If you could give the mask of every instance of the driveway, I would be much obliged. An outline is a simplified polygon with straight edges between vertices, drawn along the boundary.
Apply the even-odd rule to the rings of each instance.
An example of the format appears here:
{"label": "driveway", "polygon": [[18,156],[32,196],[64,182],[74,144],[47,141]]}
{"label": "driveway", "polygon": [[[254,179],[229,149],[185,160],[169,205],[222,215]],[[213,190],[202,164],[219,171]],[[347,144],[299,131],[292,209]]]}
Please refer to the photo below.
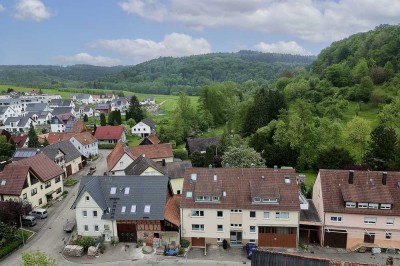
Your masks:
{"label": "driveway", "polygon": [[[65,265],[69,264],[62,256],[61,252],[64,247],[64,239],[69,238],[70,234],[65,233],[63,230],[63,226],[67,220],[75,220],[75,211],[70,209],[75,199],[79,187],[79,183],[72,187],[64,189],[69,191],[67,197],[60,201],[56,201],[52,207],[48,211],[49,215],[47,219],[40,221],[36,226],[28,228],[30,230],[38,231],[28,242],[27,244],[12,254],[3,261],[0,262],[1,265],[10,265],[14,266],[21,265],[21,252],[40,250],[45,252],[57,260],[58,265]],[[99,150],[99,159],[93,162],[89,162],[87,166],[79,172],[71,177],[80,180],[82,175],[86,175],[91,166],[96,166],[97,170],[95,174],[102,174],[107,169],[106,157],[112,150]]]}

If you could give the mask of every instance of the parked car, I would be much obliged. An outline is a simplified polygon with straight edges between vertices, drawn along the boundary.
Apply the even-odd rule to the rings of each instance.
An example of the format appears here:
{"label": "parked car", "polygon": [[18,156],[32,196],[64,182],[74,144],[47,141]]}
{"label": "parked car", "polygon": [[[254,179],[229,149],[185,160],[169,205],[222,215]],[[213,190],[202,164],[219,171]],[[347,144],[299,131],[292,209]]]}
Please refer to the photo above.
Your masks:
{"label": "parked car", "polygon": [[252,243],[247,243],[246,246],[246,251],[248,259],[251,259],[252,255],[254,249],[257,248],[256,244]]}
{"label": "parked car", "polygon": [[71,233],[73,230],[76,224],[75,221],[71,221],[67,220],[66,224],[64,226],[63,230],[68,233]]}
{"label": "parked car", "polygon": [[22,221],[22,225],[27,226],[32,226],[36,225],[37,221],[36,223],[36,217],[29,215],[25,215],[27,216],[22,216],[21,221]]}
{"label": "parked car", "polygon": [[44,219],[48,217],[47,209],[39,208],[33,210],[28,214],[34,216],[37,218]]}

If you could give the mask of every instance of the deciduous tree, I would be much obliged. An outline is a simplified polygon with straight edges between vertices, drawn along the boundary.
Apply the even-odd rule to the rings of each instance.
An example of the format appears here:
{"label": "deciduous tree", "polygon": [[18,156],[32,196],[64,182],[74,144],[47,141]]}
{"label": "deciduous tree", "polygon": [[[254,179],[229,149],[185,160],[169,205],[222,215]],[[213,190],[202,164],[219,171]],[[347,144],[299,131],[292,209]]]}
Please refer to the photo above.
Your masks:
{"label": "deciduous tree", "polygon": [[227,151],[226,151],[222,157],[222,166],[224,167],[245,168],[256,167],[260,167],[264,165],[261,155],[252,148],[243,146],[241,147],[232,147]]}

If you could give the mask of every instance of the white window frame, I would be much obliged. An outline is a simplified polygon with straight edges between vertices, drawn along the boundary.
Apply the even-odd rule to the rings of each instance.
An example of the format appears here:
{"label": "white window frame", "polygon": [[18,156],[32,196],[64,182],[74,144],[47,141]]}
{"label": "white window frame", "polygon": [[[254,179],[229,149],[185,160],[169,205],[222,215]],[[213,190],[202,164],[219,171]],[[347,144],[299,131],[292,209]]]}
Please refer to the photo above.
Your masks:
{"label": "white window frame", "polygon": [[357,206],[358,205],[354,202],[346,202],[346,208],[356,208]]}
{"label": "white window frame", "polygon": [[391,209],[391,204],[381,204],[380,207],[380,209]]}
{"label": "white window frame", "polygon": [[115,187],[111,187],[110,192],[111,195],[115,195],[117,190],[117,188]]}
{"label": "white window frame", "polygon": [[285,184],[290,184],[291,182],[290,176],[286,175],[285,174],[284,179]]}
{"label": "white window frame", "polygon": [[377,217],[364,217],[364,224],[376,224],[377,220]]}
{"label": "white window frame", "polygon": [[125,187],[124,190],[124,195],[129,195],[130,189],[130,187]]}
{"label": "white window frame", "polygon": [[192,231],[200,232],[204,232],[204,224],[192,224]]}
{"label": "white window frame", "polygon": [[223,238],[217,238],[217,242],[220,243],[224,242],[223,241]]}
{"label": "white window frame", "polygon": [[339,223],[343,221],[343,217],[341,216],[331,216],[331,222]]}
{"label": "white window frame", "polygon": [[82,216],[85,218],[89,217],[88,216],[87,210],[83,210],[82,212]]}
{"label": "white window frame", "polygon": [[368,203],[358,203],[357,206],[359,208],[368,208]]}
{"label": "white window frame", "polygon": [[[275,212],[275,218],[277,219],[284,220],[288,220],[290,216],[289,217],[289,212]],[[286,216],[287,213],[287,217],[280,217],[284,214],[286,214],[283,216]]]}
{"label": "white window frame", "polygon": [[145,205],[144,208],[144,213],[150,213],[151,209],[151,205]]}
{"label": "white window frame", "polygon": [[192,198],[193,196],[193,195],[192,191],[187,191],[186,194],[186,198]]}
{"label": "white window frame", "polygon": [[[223,232],[223,225],[219,224],[217,226],[217,232]],[[220,226],[221,228],[222,229],[219,228]]]}
{"label": "white window frame", "polygon": [[[221,219],[222,218],[224,217],[224,213],[221,209],[221,211],[217,211],[217,218]],[[218,216],[218,213],[221,212],[222,216]]]}
{"label": "white window frame", "polygon": [[390,217],[392,218],[387,218],[386,223],[386,225],[393,226],[394,224],[395,218],[394,218]]}
{"label": "white window frame", "polygon": [[121,213],[126,213],[126,206],[122,206],[121,209]]}
{"label": "white window frame", "polygon": [[378,209],[379,208],[379,204],[375,203],[369,203],[368,208],[374,209]]}
{"label": "white window frame", "polygon": [[[256,226],[249,226],[249,233],[256,233]],[[254,228],[254,230],[251,229]]]}
{"label": "white window frame", "polygon": [[263,212],[263,219],[270,219],[270,212]]}
{"label": "white window frame", "polygon": [[191,213],[191,217],[204,217],[204,210],[192,210]]}
{"label": "white window frame", "polygon": [[131,212],[132,213],[136,213],[136,205],[131,205],[130,213]]}
{"label": "white window frame", "polygon": [[253,200],[254,203],[260,203],[261,202],[261,198],[259,197],[254,197]]}

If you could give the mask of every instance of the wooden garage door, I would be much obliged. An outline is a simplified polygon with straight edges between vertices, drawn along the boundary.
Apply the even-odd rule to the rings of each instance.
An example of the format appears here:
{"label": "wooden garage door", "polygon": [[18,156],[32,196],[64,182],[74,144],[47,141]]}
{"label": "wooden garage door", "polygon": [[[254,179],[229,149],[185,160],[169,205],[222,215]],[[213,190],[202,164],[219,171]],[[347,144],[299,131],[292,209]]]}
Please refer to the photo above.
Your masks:
{"label": "wooden garage door", "polygon": [[205,245],[205,238],[202,238],[192,237],[192,246],[199,246],[204,247]]}
{"label": "wooden garage door", "polygon": [[72,165],[68,165],[67,167],[66,165],[66,171],[67,177],[71,175],[72,175]]}
{"label": "wooden garage door", "polygon": [[285,227],[259,227],[258,234],[258,246],[263,247],[287,247],[289,248],[296,247],[297,235],[297,228]]}
{"label": "wooden garage door", "polygon": [[117,223],[117,228],[119,241],[122,242],[136,242],[137,240],[137,235],[136,224],[122,223]]}
{"label": "wooden garage door", "polygon": [[347,243],[347,233],[346,231],[342,231],[340,232],[325,232],[324,239],[324,246],[327,246],[337,248],[344,248],[345,250]]}

